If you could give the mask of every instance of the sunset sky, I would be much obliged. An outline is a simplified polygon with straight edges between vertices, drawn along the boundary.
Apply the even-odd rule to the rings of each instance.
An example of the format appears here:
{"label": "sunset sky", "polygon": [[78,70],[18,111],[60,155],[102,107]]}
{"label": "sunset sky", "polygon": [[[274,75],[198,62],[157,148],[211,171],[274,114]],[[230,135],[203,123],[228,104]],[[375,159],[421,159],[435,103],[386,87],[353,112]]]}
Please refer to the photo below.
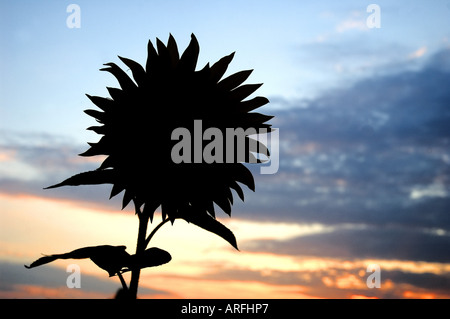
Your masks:
{"label": "sunset sky", "polygon": [[[100,245],[126,245],[129,253],[135,252],[138,222],[131,205],[122,211],[119,196],[108,201],[111,185],[42,189],[77,173],[97,168],[103,159],[78,157],[99,136],[85,129],[96,122],[82,111],[94,106],[84,94],[108,96],[107,86],[119,86],[112,75],[98,70],[111,61],[126,69],[117,56],[127,57],[145,65],[148,39],[166,42],[171,33],[183,52],[193,32],[201,45],[198,69],[236,51],[227,75],[241,70],[255,69],[247,83],[265,83],[256,93],[271,100],[260,112],[276,116],[270,121],[279,131],[279,171],[272,175],[263,175],[253,166],[256,192],[245,188],[245,203],[236,196],[231,219],[217,208],[217,218],[233,231],[238,241],[239,252],[219,237],[181,220],[164,225],[149,245],[170,251],[172,262],[142,271],[139,298],[450,298],[450,1],[260,1],[0,1],[0,298],[112,298],[120,285],[118,277],[111,278],[89,260],[63,260],[29,270],[22,267],[44,254],[63,253],[80,247]],[[67,267],[75,263],[81,268],[81,289],[66,287]],[[381,288],[369,288],[366,283],[369,264],[380,265]],[[369,28],[367,6],[375,2],[380,8],[380,28]],[[80,7],[80,28],[69,28],[67,7],[73,3]],[[162,219],[158,213],[151,229]]]}

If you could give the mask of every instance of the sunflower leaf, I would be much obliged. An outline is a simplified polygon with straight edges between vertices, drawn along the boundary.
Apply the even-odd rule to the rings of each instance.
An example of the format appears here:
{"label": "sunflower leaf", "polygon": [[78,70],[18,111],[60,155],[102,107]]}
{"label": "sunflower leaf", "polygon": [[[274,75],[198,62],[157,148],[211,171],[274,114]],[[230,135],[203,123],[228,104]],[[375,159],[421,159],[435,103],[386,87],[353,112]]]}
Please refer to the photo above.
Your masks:
{"label": "sunflower leaf", "polygon": [[91,185],[100,184],[104,184],[109,183],[113,184],[115,181],[115,172],[112,170],[95,170],[93,171],[89,171],[77,174],[69,178],[58,184],[53,185],[45,188],[45,189],[58,188],[56,187],[67,186]]}
{"label": "sunflower leaf", "polygon": [[205,212],[206,213],[200,214],[195,214],[191,211],[187,211],[182,218],[186,221],[215,234],[224,239],[229,243],[237,250],[239,250],[237,244],[236,239],[234,235],[231,230]]}
{"label": "sunflower leaf", "polygon": [[125,250],[127,246],[118,246],[103,245],[99,246],[95,246],[80,248],[67,253],[50,255],[42,257],[32,263],[28,266],[24,265],[27,269],[32,268],[49,263],[58,259],[82,259],[89,258],[99,267],[107,271],[111,277],[122,270],[121,269],[129,264],[130,256]]}
{"label": "sunflower leaf", "polygon": [[171,261],[172,257],[167,251],[154,247],[150,247],[152,248],[147,249],[143,252],[139,254],[135,254],[130,256],[129,269],[139,269],[158,266],[165,264]]}

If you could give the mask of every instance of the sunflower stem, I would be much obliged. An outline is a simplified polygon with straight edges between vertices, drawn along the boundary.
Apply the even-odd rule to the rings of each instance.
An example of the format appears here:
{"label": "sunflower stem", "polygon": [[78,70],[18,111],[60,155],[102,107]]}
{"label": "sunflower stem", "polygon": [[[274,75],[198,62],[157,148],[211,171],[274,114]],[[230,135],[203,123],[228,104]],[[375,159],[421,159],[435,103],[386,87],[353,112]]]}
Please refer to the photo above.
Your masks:
{"label": "sunflower stem", "polygon": [[166,219],[159,223],[152,231],[147,238],[145,242],[145,248],[147,247],[150,241],[155,234],[165,223],[169,221],[169,218],[166,218]]}
{"label": "sunflower stem", "polygon": [[128,291],[128,288],[126,283],[121,273],[119,271],[117,274],[119,278],[122,285],[124,291]]}
{"label": "sunflower stem", "polygon": [[[139,225],[137,243],[136,252],[136,256],[144,252],[146,245],[145,246],[147,228],[149,220],[149,216],[143,214],[140,209],[139,205],[134,201],[135,209],[139,219]],[[132,300],[137,298],[138,287],[140,274],[140,268],[132,270],[129,293],[129,296]]]}

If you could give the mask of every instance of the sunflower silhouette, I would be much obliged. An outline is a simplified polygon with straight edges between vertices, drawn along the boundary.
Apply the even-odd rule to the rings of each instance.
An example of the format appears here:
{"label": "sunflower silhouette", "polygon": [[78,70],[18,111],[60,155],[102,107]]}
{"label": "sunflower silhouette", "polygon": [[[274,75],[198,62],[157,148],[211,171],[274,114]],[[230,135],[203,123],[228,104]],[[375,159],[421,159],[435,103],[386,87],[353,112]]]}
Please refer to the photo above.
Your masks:
{"label": "sunflower silhouette", "polygon": [[[111,98],[86,95],[100,110],[84,110],[100,124],[87,128],[102,136],[98,142],[89,144],[91,148],[79,155],[84,156],[107,155],[98,169],[77,174],[52,187],[112,183],[111,198],[123,192],[122,210],[132,201],[142,223],[139,236],[137,253],[144,250],[151,236],[144,241],[146,230],[146,219],[152,221],[155,210],[161,206],[163,223],[180,218],[195,224],[224,238],[237,249],[236,240],[231,232],[216,220],[214,203],[230,216],[233,202],[233,189],[243,201],[245,196],[240,183],[255,191],[254,177],[243,163],[255,163],[258,154],[268,155],[267,149],[261,142],[252,143],[249,135],[245,136],[245,155],[239,159],[236,148],[232,149],[234,161],[218,162],[194,161],[195,149],[191,150],[190,161],[175,163],[172,156],[173,147],[179,142],[173,139],[172,132],[178,128],[185,128],[194,135],[194,122],[201,119],[202,129],[215,128],[225,133],[225,129],[236,128],[270,132],[271,125],[266,123],[273,117],[252,111],[270,102],[264,97],[256,97],[247,100],[262,84],[243,84],[253,70],[241,71],[222,79],[235,53],[222,58],[211,66],[208,64],[200,70],[196,70],[199,48],[196,38],[192,33],[190,43],[180,57],[175,39],[170,34],[167,45],[156,39],[156,48],[148,41],[148,56],[145,68],[133,60],[118,56],[128,68],[126,72],[114,63],[108,63],[100,70],[109,72],[117,78],[120,88],[107,88]],[[209,142],[202,140],[201,149]],[[229,155],[224,148],[224,157]],[[127,71],[131,71],[132,77],[128,76]]]}

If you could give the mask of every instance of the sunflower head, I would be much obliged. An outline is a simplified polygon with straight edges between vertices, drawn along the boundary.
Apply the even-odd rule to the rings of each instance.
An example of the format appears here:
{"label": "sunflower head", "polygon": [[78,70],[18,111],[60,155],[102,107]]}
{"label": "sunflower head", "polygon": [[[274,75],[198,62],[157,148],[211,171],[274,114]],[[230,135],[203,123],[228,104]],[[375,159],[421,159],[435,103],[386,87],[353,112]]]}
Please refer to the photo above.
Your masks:
{"label": "sunflower head", "polygon": [[156,47],[148,41],[148,57],[145,67],[130,59],[119,57],[129,70],[125,71],[113,63],[107,63],[102,70],[112,73],[118,80],[120,88],[107,88],[111,98],[86,95],[100,110],[85,110],[87,114],[95,118],[99,125],[87,128],[103,136],[97,143],[89,143],[90,148],[80,156],[106,155],[106,158],[97,170],[78,174],[54,186],[109,183],[113,184],[110,198],[123,191],[123,209],[132,200],[152,218],[154,210],[160,206],[164,218],[182,218],[191,221],[202,216],[215,217],[214,204],[218,205],[225,213],[230,214],[233,201],[232,189],[244,200],[241,183],[253,190],[255,186],[252,175],[242,162],[255,162],[255,153],[264,153],[268,150],[260,143],[251,143],[249,136],[245,136],[245,156],[241,160],[217,162],[195,161],[195,147],[202,149],[211,141],[202,140],[200,145],[192,145],[191,160],[176,164],[173,159],[173,148],[180,140],[174,140],[172,134],[176,128],[184,128],[195,136],[195,122],[201,121],[202,129],[216,128],[225,134],[225,129],[250,129],[270,131],[270,125],[266,123],[271,117],[253,111],[269,102],[264,96],[247,99],[262,84],[243,84],[253,70],[241,71],[222,79],[235,53],[224,57],[211,66],[207,65],[196,71],[199,48],[198,42],[194,35],[185,51],[180,55],[174,38],[170,35],[167,46],[157,39]]}

